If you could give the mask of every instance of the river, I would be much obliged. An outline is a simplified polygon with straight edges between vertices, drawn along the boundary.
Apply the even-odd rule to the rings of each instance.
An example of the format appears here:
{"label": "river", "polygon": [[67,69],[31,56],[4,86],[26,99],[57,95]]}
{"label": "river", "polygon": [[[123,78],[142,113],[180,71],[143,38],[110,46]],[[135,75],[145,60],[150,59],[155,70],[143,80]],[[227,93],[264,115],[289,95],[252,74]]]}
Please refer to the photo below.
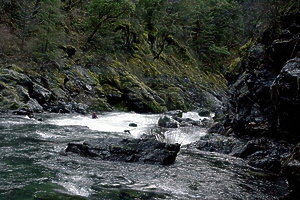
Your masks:
{"label": "river", "polygon": [[[185,149],[184,145],[197,140],[201,136],[205,135],[205,130],[200,128],[184,128],[166,130],[161,134],[166,142],[177,142],[182,144],[183,146],[174,164],[169,166],[163,166],[147,164],[116,162],[95,160],[71,154],[65,156],[58,154],[70,142],[81,142],[101,137],[120,137],[124,138],[131,137],[137,138],[145,134],[158,134],[156,125],[160,115],[114,112],[110,113],[100,113],[98,119],[93,119],[89,116],[74,114],[39,114],[43,121],[34,120],[26,117],[6,116],[0,116],[0,199],[7,200],[102,200],[150,199],[186,200],[195,199],[263,199],[276,199],[287,192],[287,185],[286,181],[275,175],[266,174],[249,166],[241,159],[219,154]],[[186,113],[183,117],[195,117],[195,113]],[[136,123],[137,127],[127,126],[131,123]],[[129,134],[123,130],[130,130]]]}

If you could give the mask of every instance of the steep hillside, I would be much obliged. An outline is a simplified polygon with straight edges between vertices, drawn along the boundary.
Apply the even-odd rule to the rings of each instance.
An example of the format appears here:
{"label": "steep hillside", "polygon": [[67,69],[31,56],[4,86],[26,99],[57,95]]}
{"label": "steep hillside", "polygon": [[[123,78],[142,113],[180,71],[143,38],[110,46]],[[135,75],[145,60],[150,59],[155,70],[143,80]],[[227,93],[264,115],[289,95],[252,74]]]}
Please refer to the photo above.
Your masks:
{"label": "steep hillside", "polygon": [[[9,1],[1,2],[0,11],[0,31],[2,35],[0,53],[0,79],[1,89],[0,104],[2,110],[26,110],[36,112],[48,111],[53,112],[78,112],[85,113],[91,110],[104,111],[115,109],[120,110],[142,112],[161,112],[175,109],[188,110],[200,108],[214,109],[219,106],[223,95],[226,81],[221,72],[227,59],[230,55],[229,50],[237,45],[237,38],[230,34],[239,10],[239,6],[236,2],[230,3],[225,0],[218,0],[218,4],[211,4],[210,0],[199,1],[195,7],[188,1],[136,1],[124,0],[120,1],[106,0],[73,1],[67,0],[43,1]],[[220,19],[224,23],[220,29]],[[229,17],[227,12],[232,12]],[[227,16],[226,21],[222,16]]]}
{"label": "steep hillside", "polygon": [[[34,66],[19,67],[15,65],[3,65],[0,70],[1,90],[1,108],[10,110],[19,109],[31,110],[35,112],[49,111],[52,112],[78,112],[85,113],[91,110],[104,111],[115,109],[120,110],[142,112],[161,112],[174,109],[189,110],[203,107],[214,109],[219,103],[216,97],[221,96],[222,91],[225,87],[225,82],[223,76],[217,73],[213,73],[207,74],[200,71],[195,61],[186,53],[177,54],[178,56],[162,54],[160,59],[154,59],[145,40],[137,45],[134,56],[121,56],[112,58],[109,61],[103,60],[98,63],[88,63],[84,65],[72,65],[60,64],[59,61],[49,61],[42,64],[38,69]],[[186,60],[182,60],[180,56],[184,56]],[[68,60],[64,62],[70,62],[73,60]]]}

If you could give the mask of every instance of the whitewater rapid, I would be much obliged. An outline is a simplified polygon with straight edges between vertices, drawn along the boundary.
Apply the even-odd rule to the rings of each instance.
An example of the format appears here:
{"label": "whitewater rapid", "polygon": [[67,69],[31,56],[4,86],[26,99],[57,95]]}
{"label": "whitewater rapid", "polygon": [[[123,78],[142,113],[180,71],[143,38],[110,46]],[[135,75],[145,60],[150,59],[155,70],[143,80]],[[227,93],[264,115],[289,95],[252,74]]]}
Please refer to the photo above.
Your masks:
{"label": "whitewater rapid", "polygon": [[[186,144],[195,141],[205,134],[205,129],[201,128],[193,127],[185,127],[173,129],[159,129],[157,125],[159,118],[163,115],[159,114],[140,114],[132,112],[128,113],[122,112],[106,112],[104,113],[99,113],[98,118],[94,119],[88,115],[62,115],[55,118],[47,121],[50,124],[61,126],[78,126],[87,127],[92,130],[97,131],[118,134],[122,136],[138,138],[144,135],[155,135],[159,138],[164,140],[164,142]],[[200,117],[197,113],[193,112],[188,112],[183,114],[183,118],[189,118],[195,120],[200,120],[204,117]],[[135,123],[136,127],[130,126]]]}

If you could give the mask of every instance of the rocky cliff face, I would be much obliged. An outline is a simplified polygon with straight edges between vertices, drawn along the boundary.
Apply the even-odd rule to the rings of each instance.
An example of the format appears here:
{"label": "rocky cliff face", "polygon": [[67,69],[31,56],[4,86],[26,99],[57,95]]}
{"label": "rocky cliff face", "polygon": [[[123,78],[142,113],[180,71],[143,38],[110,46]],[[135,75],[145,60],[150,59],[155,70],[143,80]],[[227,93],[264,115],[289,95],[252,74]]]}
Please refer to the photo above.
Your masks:
{"label": "rocky cliff face", "polygon": [[230,124],[236,134],[259,136],[270,136],[285,139],[292,141],[299,141],[300,137],[299,133],[300,123],[300,61],[299,54],[300,48],[299,44],[300,40],[300,18],[299,11],[295,8],[291,8],[284,17],[279,20],[270,28],[264,32],[263,36],[253,43],[243,60],[237,66],[238,76],[230,76],[228,80],[230,84],[228,92],[229,94],[230,110],[232,113]]}
{"label": "rocky cliff face", "polygon": [[[260,142],[256,145],[259,150],[254,151],[246,157],[253,163],[260,163],[260,168],[265,168],[272,159],[278,163],[275,165],[277,171],[281,171],[288,181],[292,192],[282,199],[295,199],[299,197],[300,185],[300,169],[299,148],[300,136],[299,132],[300,128],[300,17],[299,2],[285,9],[285,14],[266,30],[259,39],[246,45],[248,50],[242,53],[244,56],[241,62],[237,64],[235,69],[228,76],[229,87],[228,94],[229,109],[231,114],[227,116],[224,125],[227,134],[231,134],[243,138],[251,138],[252,140],[247,143],[260,140],[255,138],[269,138],[265,141],[275,140],[283,144],[281,140],[289,141],[294,147],[292,151],[278,151],[278,145],[266,145]],[[276,156],[270,155],[264,152],[274,152],[276,151],[280,153]],[[267,149],[262,151],[262,147]]]}

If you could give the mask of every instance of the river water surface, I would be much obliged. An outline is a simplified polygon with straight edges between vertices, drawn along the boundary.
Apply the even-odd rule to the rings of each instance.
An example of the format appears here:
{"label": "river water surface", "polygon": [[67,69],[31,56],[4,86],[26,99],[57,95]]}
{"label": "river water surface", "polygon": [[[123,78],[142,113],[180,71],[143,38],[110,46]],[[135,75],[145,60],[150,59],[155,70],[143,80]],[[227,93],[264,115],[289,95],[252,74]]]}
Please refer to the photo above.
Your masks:
{"label": "river water surface", "polygon": [[[178,200],[199,199],[276,199],[287,192],[287,186],[284,180],[274,175],[268,175],[250,167],[241,159],[214,153],[187,150],[183,147],[173,165],[167,166],[94,160],[76,155],[70,154],[66,156],[58,154],[70,142],[83,142],[94,138],[105,137],[139,138],[144,134],[158,134],[156,125],[160,115],[151,115],[131,113],[101,113],[98,119],[93,119],[89,116],[60,114],[40,114],[44,121],[38,121],[24,117],[0,116],[0,200],[91,200],[162,199]],[[177,142],[184,145],[197,140],[201,136],[205,135],[205,130],[196,127],[165,130],[159,134],[159,138],[167,142]],[[186,113],[185,117],[195,117],[195,113]],[[136,123],[138,127],[130,127],[128,123]],[[130,134],[123,131],[129,130]]]}

